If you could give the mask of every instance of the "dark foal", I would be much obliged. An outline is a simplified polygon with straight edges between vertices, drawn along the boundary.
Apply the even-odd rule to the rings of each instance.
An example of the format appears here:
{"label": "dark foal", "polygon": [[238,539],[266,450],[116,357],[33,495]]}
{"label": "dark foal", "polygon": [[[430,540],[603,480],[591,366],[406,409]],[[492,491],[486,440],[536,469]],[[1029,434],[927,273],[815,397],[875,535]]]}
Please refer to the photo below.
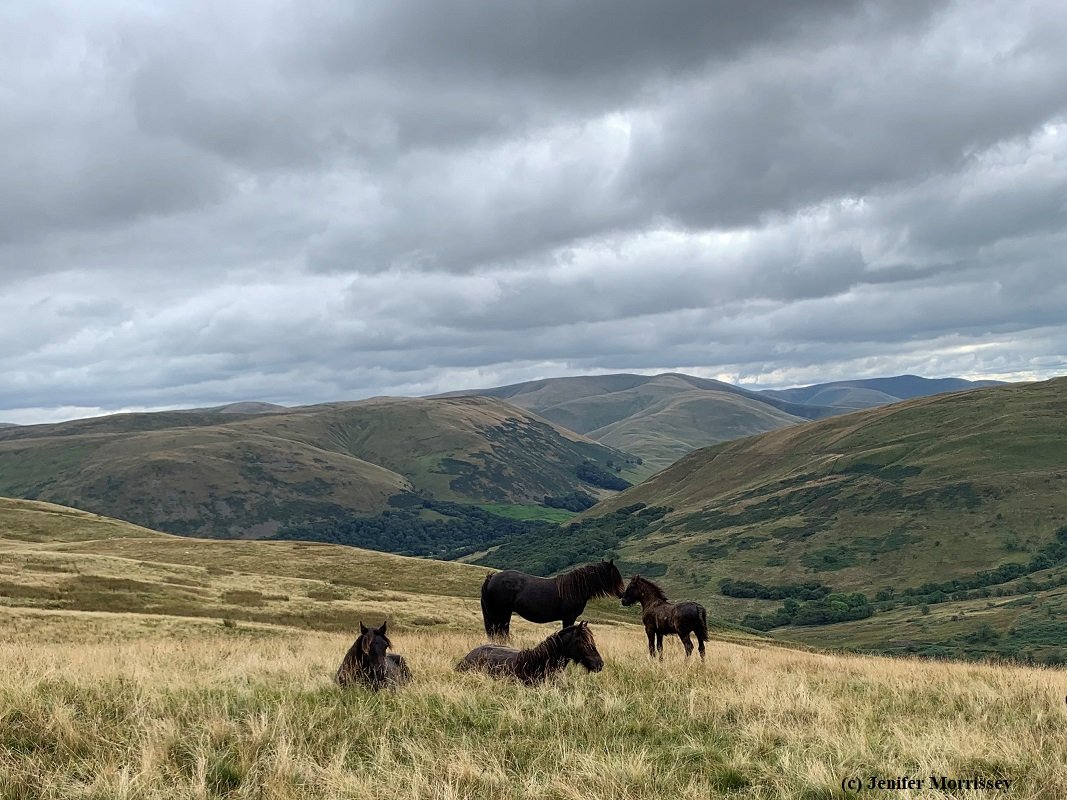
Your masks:
{"label": "dark foal", "polygon": [[584,610],[588,601],[595,598],[609,596],[621,597],[624,585],[621,575],[612,560],[580,567],[553,578],[538,577],[512,570],[506,570],[487,576],[481,589],[481,606],[486,634],[491,638],[507,639],[510,634],[510,622],[513,612],[536,624],[561,620],[563,627],[571,626]]}
{"label": "dark foal", "polygon": [[705,643],[708,637],[706,612],[703,606],[694,602],[671,603],[658,585],[636,574],[623,593],[621,601],[624,606],[640,603],[642,610],[642,619],[648,639],[649,655],[654,658],[658,650],[659,657],[663,658],[663,638],[665,634],[677,634],[682,641],[687,659],[694,649],[690,637],[691,633],[696,635],[701,660],[705,658]]}
{"label": "dark foal", "polygon": [[358,683],[362,684],[375,691],[388,687],[393,688],[408,683],[411,679],[411,672],[402,656],[385,652],[393,645],[386,634],[387,621],[377,628],[368,628],[360,622],[361,633],[346,654],[336,674],[336,680],[342,688]]}
{"label": "dark foal", "polygon": [[580,664],[590,672],[599,672],[604,666],[587,623],[583,622],[565,628],[549,636],[539,645],[531,649],[521,650],[501,645],[489,644],[478,647],[468,653],[455,667],[460,671],[482,671],[497,677],[514,677],[529,685],[539,683],[560,672],[571,662]]}

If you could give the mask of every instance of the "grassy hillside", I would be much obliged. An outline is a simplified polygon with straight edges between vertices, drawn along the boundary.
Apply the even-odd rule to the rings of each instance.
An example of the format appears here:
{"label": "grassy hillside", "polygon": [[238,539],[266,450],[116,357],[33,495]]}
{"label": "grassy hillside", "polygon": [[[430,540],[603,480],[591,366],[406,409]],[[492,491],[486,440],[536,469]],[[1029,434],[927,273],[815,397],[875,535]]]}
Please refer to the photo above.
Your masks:
{"label": "grassy hillside", "polygon": [[486,569],[316,543],[200,540],[164,534],[116,520],[47,503],[0,498],[0,605],[10,617],[28,624],[60,622],[68,612],[98,612],[206,619],[218,626],[224,620],[240,624],[256,622],[327,631],[351,631],[359,617],[387,614],[406,627],[468,627],[479,618],[477,595]]}
{"label": "grassy hillside", "polygon": [[837,413],[834,409],[786,401],[718,381],[670,373],[654,376],[628,374],[556,378],[454,394],[474,394],[501,398],[596,440],[634,453],[645,461],[636,476],[648,476],[698,447]]}
{"label": "grassy hillside", "polygon": [[671,394],[623,419],[592,431],[588,435],[599,442],[627,452],[640,454],[645,464],[654,469],[662,469],[697,448],[800,423],[806,421],[769,406],[759,407],[747,399],[732,394],[705,390]]}
{"label": "grassy hillside", "polygon": [[[715,613],[737,621],[778,611],[787,597],[773,591],[738,591],[727,597],[720,588],[723,581],[747,581],[771,588],[812,582],[826,589],[822,598],[793,596],[802,604],[817,600],[814,610],[837,603],[851,610],[854,600],[840,595],[864,594],[871,624],[856,621],[803,636],[823,644],[893,647],[892,639],[938,645],[938,636],[911,629],[878,633],[877,620],[892,607],[909,620],[920,606],[956,600],[1004,605],[1030,596],[1046,598],[1053,609],[1064,608],[1059,583],[1067,580],[1064,546],[1067,501],[1067,378],[1042,383],[1011,385],[917,400],[802,425],[696,451],[642,484],[600,504],[584,514],[591,522],[635,503],[670,510],[654,520],[614,539],[620,523],[613,521],[605,532],[588,525],[537,544],[512,542],[494,552],[495,563],[511,560],[531,568],[548,559],[560,567],[568,563],[568,552],[582,553],[582,538],[593,537],[627,561],[657,575],[675,597],[692,596],[709,604]],[[1016,653],[1035,645],[1040,657],[1058,658],[1067,638],[1067,629],[1056,633],[1039,619],[1027,619],[1023,637],[1012,633],[1021,605],[989,617],[995,630]],[[955,633],[975,634],[982,621],[978,617]]]}
{"label": "grassy hillside", "polygon": [[[1012,781],[999,797],[1052,798],[1067,793],[1067,743],[1063,736],[1067,672],[825,655],[777,647],[753,637],[715,632],[705,664],[683,661],[678,642],[668,642],[665,662],[650,662],[639,627],[609,622],[609,613],[635,620],[636,612],[599,606],[590,617],[606,669],[593,676],[571,666],[558,682],[538,688],[452,670],[456,660],[481,641],[475,591],[485,569],[314,545],[181,539],[48,504],[6,500],[0,503],[0,604],[0,796],[7,798],[377,798],[560,798],[650,800],[666,797],[814,798],[859,796],[841,788],[845,779],[908,775],[925,781],[924,797],[960,796],[957,791],[930,789],[931,776]],[[331,680],[360,620],[389,619],[393,645],[410,663],[415,681],[398,692],[340,691]],[[520,624],[516,632],[521,647],[544,637],[548,627]],[[127,595],[138,593],[159,605],[136,609]],[[874,789],[864,796],[895,797],[900,793]],[[110,581],[104,589],[73,581]]]}
{"label": "grassy hillside", "polygon": [[226,537],[259,537],[311,520],[377,515],[390,508],[394,498],[408,492],[452,502],[542,505],[546,496],[568,495],[580,489],[595,495],[605,493],[578,478],[577,468],[587,461],[608,470],[607,462],[625,464],[627,456],[501,402],[481,397],[432,400],[388,399],[242,414],[231,410],[126,414],[48,425],[25,426],[0,430],[0,493],[67,504],[176,533]]}

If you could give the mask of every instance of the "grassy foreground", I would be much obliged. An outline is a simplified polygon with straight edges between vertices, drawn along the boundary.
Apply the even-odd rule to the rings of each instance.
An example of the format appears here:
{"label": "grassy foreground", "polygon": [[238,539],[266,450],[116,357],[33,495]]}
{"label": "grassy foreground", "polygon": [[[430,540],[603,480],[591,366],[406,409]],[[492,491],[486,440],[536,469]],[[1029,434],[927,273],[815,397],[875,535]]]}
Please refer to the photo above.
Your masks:
{"label": "grassy foreground", "polygon": [[[572,667],[559,682],[537,689],[452,671],[456,660],[481,641],[477,591],[486,569],[299,542],[223,542],[182,539],[50,504],[0,499],[0,796],[1,800],[157,798],[387,798],[609,800],[734,797],[814,799],[853,796],[840,788],[845,777],[1000,778],[1014,781],[1007,792],[865,791],[863,797],[1067,797],[1067,671],[828,655],[780,647],[742,633],[714,629],[707,662],[684,663],[677,640],[668,642],[665,663],[651,663],[633,610],[598,600],[588,615],[607,667],[594,676]],[[396,694],[337,689],[331,679],[361,619],[373,624],[388,617],[395,648],[409,659],[416,680]],[[514,629],[522,647],[538,643],[552,628],[520,623]]]}
{"label": "grassy foreground", "polygon": [[[1046,670],[830,656],[771,647],[713,641],[706,664],[684,663],[676,642],[664,664],[648,662],[638,630],[600,625],[595,631],[607,667],[595,676],[571,667],[561,682],[537,689],[451,670],[456,659],[481,640],[476,633],[396,631],[393,643],[410,661],[416,681],[398,693],[341,692],[330,679],[350,640],[346,636],[249,624],[226,627],[215,621],[174,618],[106,615],[115,634],[107,641],[75,612],[23,611],[4,618],[0,656],[0,795],[4,798],[536,798],[619,800],[722,797],[807,798],[854,796],[840,789],[844,777],[896,776],[1012,779],[1009,792],[863,791],[870,797],[987,797],[1061,798],[1067,795],[1067,674]],[[536,641],[545,630],[522,626],[523,642]]]}

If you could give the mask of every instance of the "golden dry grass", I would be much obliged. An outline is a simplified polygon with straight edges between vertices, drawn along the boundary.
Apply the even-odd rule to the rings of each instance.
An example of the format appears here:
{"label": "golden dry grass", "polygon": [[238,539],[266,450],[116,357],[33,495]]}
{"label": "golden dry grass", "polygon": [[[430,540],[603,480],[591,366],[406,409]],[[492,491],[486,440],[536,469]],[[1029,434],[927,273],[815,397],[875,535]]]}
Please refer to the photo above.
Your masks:
{"label": "golden dry grass", "polygon": [[[75,613],[24,611],[19,625],[4,624],[0,658],[0,796],[7,798],[564,798],[604,800],[738,796],[807,798],[845,796],[840,783],[845,776],[981,776],[1013,779],[1009,797],[1056,798],[1067,796],[1067,675],[1057,671],[833,656],[713,641],[706,664],[684,662],[676,642],[664,664],[648,661],[639,629],[598,625],[595,632],[607,667],[596,675],[571,667],[562,680],[538,689],[452,670],[455,660],[482,640],[475,632],[396,632],[392,639],[414,669],[414,683],[398,692],[340,691],[330,679],[350,640],[345,636],[247,624],[228,629],[217,622],[160,617],[148,628],[144,618],[109,615],[112,623],[85,637],[86,617]],[[534,644],[548,629],[523,624],[519,634],[523,643]],[[872,797],[991,796],[874,791]]]}
{"label": "golden dry grass", "polygon": [[[1067,797],[1067,672],[1050,670],[834,656],[779,647],[741,634],[716,633],[706,664],[683,662],[678,641],[669,642],[666,662],[649,662],[641,629],[608,618],[636,614],[598,603],[589,615],[607,667],[594,676],[572,666],[562,679],[538,689],[452,670],[455,660],[482,641],[476,589],[484,570],[300,543],[200,542],[121,528],[106,520],[38,504],[19,503],[0,521],[0,607],[0,799],[11,800],[74,798],[393,798],[605,800],[714,797],[807,798],[853,796],[840,787],[846,777],[895,776],[1012,779],[1008,793],[864,792],[869,797]],[[413,667],[415,682],[394,694],[338,689],[331,680],[361,615],[370,623],[389,617],[393,642]],[[533,646],[553,628],[517,623],[519,643]]]}

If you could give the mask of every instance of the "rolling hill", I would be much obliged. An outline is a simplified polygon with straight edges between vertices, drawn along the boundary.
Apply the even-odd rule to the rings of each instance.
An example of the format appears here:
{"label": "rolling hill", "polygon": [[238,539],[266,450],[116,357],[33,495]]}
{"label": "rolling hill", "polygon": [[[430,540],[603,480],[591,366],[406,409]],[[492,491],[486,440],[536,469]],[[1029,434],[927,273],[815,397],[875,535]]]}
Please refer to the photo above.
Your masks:
{"label": "rolling hill", "polygon": [[957,378],[929,379],[909,375],[875,379],[836,382],[784,390],[751,391],[725,382],[675,373],[651,376],[624,374],[551,378],[498,387],[450,393],[442,396],[480,395],[503,399],[595,440],[640,456],[645,462],[639,477],[649,476],[697,448],[826,417],[923,396],[995,385],[995,381],[969,381]]}
{"label": "rolling hill", "polygon": [[32,617],[61,620],[64,613],[157,616],[159,624],[178,625],[178,619],[267,623],[314,630],[351,631],[361,616],[378,618],[386,611],[403,627],[448,626],[477,619],[477,593],[486,570],[461,564],[429,561],[318,543],[202,540],[170,535],[106,517],[49,503],[0,497],[0,608]]}
{"label": "rolling hill", "polygon": [[[696,451],[645,482],[588,510],[577,525],[537,543],[509,541],[485,559],[487,564],[510,562],[530,570],[549,563],[557,569],[586,556],[584,538],[615,552],[636,569],[660,577],[672,595],[688,594],[709,603],[716,614],[766,628],[782,628],[786,637],[803,628],[803,639],[825,645],[932,646],[952,640],[931,631],[941,615],[917,610],[947,602],[968,602],[994,621],[991,637],[1010,645],[1019,614],[1064,614],[1067,604],[1067,456],[1067,377],[1041,383],[1009,385],[919,399],[794,426]],[[1034,634],[1015,639],[1015,652],[1038,641],[1054,648],[1067,642],[1067,624],[1032,621]],[[1034,592],[1046,592],[1044,610],[1037,612]],[[785,614],[777,616],[785,600],[794,601]],[[975,634],[966,625],[953,636]],[[790,625],[798,613],[806,625]],[[814,627],[838,618],[837,626]]]}
{"label": "rolling hill", "polygon": [[643,475],[651,474],[698,447],[838,413],[835,409],[768,397],[723,382],[674,373],[651,376],[624,374],[555,378],[492,388],[453,393],[444,396],[474,395],[496,397],[536,413],[564,427],[640,456],[645,461]]}
{"label": "rolling hill", "polygon": [[1002,385],[1002,382],[986,380],[974,381],[958,378],[929,379],[913,375],[903,375],[891,377],[832,382],[782,390],[762,390],[762,394],[790,402],[832,406],[848,411],[874,407],[904,400],[972,389]]}
{"label": "rolling hill", "polygon": [[423,399],[379,398],[362,402],[332,404],[250,414],[222,410],[126,414],[46,425],[22,426],[0,430],[0,493],[18,497],[46,500],[112,516],[169,532],[225,538],[269,536],[312,520],[379,516],[416,497],[448,503],[541,506],[546,497],[607,494],[595,485],[598,474],[606,479],[633,458],[502,402],[484,398]]}

